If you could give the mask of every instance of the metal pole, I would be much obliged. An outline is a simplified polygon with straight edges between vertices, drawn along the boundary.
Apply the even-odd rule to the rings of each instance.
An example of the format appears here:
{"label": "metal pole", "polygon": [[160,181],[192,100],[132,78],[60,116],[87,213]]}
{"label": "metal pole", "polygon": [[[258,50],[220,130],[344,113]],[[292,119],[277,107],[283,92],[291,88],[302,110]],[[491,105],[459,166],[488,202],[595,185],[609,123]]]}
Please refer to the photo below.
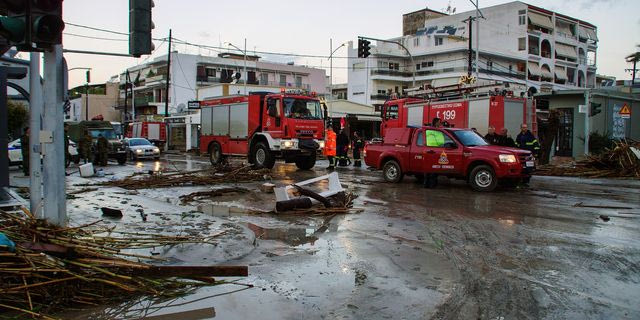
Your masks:
{"label": "metal pole", "polygon": [[330,64],[330,87],[329,98],[330,96],[329,105],[329,118],[331,118],[332,107],[333,99],[332,86],[333,82],[332,73],[333,69],[332,67],[333,51],[332,42],[332,38],[330,38],[330,58],[329,56]]}
{"label": "metal pole", "polygon": [[89,108],[89,104],[88,93],[89,83],[87,82],[85,86],[85,120],[89,120],[88,116]]}
{"label": "metal pole", "polygon": [[480,62],[479,47],[479,0],[476,0],[475,7],[476,5],[476,43],[475,62],[475,66],[476,80],[479,80],[479,66]]}
{"label": "metal pole", "polygon": [[[168,117],[169,115],[168,111],[169,101],[170,79],[171,77],[171,51],[172,35],[172,31],[170,28],[169,32],[168,51],[167,72],[167,76],[165,90],[166,90],[165,95],[165,117]],[[134,91],[132,88],[132,92],[134,93]]]}
{"label": "metal pole", "polygon": [[132,101],[132,122],[135,122],[136,118],[135,103],[135,86],[133,82],[132,82],[131,86],[132,98],[131,97]]}
{"label": "metal pole", "polygon": [[44,53],[45,63],[44,73],[45,79],[45,87],[44,91],[45,95],[44,116],[44,132],[51,137],[50,141],[42,141],[44,158],[43,160],[44,166],[43,170],[44,184],[44,214],[46,219],[53,224],[62,225],[66,224],[65,168],[64,163],[64,132],[63,124],[64,120],[62,94],[63,89],[62,78],[62,45],[55,45],[53,51]]}
{"label": "metal pole", "polygon": [[247,49],[246,47],[247,41],[245,37],[244,42],[244,52],[243,50],[244,56],[244,77],[245,75],[244,84],[244,95],[247,95],[247,82],[248,78],[247,69]]}
{"label": "metal pole", "polygon": [[21,146],[28,147],[30,152],[29,167],[30,165],[30,211],[35,217],[43,218],[41,205],[42,201],[42,165],[40,157],[41,146],[39,140],[39,134],[42,127],[42,115],[44,106],[43,103],[42,86],[40,74],[40,63],[41,55],[37,52],[30,52],[30,58],[29,79],[30,95],[29,108],[30,114],[29,123],[30,131],[29,146]]}
{"label": "metal pole", "polygon": [[468,20],[469,35],[468,52],[468,70],[467,75],[470,77],[472,75],[473,59],[473,49],[472,45],[473,35],[473,18],[470,16]]}
{"label": "metal pole", "polygon": [[10,184],[9,173],[8,144],[8,117],[7,94],[7,82],[8,74],[7,67],[1,66],[0,71],[0,136],[0,200],[5,200],[7,196],[4,188],[8,188]]}
{"label": "metal pole", "polygon": [[585,104],[586,108],[585,116],[584,131],[584,155],[587,156],[589,155],[589,144],[590,122],[590,108],[591,110],[590,101],[590,90],[586,89],[584,93]]}

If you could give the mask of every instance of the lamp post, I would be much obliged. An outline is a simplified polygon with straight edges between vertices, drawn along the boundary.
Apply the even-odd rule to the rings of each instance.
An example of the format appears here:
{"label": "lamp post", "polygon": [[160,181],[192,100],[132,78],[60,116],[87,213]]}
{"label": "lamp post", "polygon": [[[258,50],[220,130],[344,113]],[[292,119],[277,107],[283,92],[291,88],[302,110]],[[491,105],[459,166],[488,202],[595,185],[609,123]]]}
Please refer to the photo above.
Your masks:
{"label": "lamp post", "polygon": [[229,42],[225,42],[230,46],[231,46],[244,54],[244,72],[246,78],[247,76],[247,79],[244,79],[244,94],[247,95],[247,82],[248,78],[247,69],[247,56],[246,45],[247,41],[245,37],[244,42],[244,50],[241,49]]}
{"label": "lamp post", "polygon": [[93,68],[85,67],[75,67],[70,69],[67,71],[78,70],[87,70],[86,73],[85,94],[85,120],[89,120],[88,117],[89,102],[88,95],[88,91],[90,80],[90,72]]}
{"label": "lamp post", "polygon": [[329,92],[331,99],[329,102],[329,114],[331,117],[333,97],[332,88],[333,83],[332,70],[333,72],[332,62],[333,56],[336,51],[346,45],[346,42],[342,44],[335,49],[333,49],[332,43],[332,39],[330,39],[330,48],[331,52],[329,57],[328,58],[330,61],[330,92]]}

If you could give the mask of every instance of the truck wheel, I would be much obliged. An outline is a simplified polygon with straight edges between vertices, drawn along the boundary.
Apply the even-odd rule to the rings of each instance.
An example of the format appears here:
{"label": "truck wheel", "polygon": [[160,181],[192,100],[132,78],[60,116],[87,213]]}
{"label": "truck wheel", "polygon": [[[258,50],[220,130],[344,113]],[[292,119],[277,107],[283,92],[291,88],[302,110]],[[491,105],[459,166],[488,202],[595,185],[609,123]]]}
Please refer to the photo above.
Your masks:
{"label": "truck wheel", "polygon": [[496,188],[497,184],[497,179],[493,170],[490,166],[486,165],[479,165],[474,168],[471,172],[469,179],[469,183],[472,188],[476,191],[484,192],[488,192],[492,191]]}
{"label": "truck wheel", "polygon": [[126,154],[123,154],[119,156],[118,155],[117,162],[119,165],[124,165],[126,162]]}
{"label": "truck wheel", "polygon": [[220,144],[216,142],[215,142],[210,146],[209,151],[209,155],[210,161],[213,166],[216,166],[222,163],[224,159],[222,153]]}
{"label": "truck wheel", "polygon": [[383,167],[383,173],[384,179],[388,182],[397,183],[402,181],[403,177],[403,173],[400,166],[397,161],[393,160],[389,160],[391,161],[386,162],[384,166]]}
{"label": "truck wheel", "polygon": [[253,157],[253,161],[254,167],[259,169],[264,168],[272,169],[275,164],[275,159],[270,151],[269,147],[263,142],[259,142],[254,146]]}
{"label": "truck wheel", "polygon": [[302,170],[307,170],[311,169],[315,166],[316,160],[315,154],[313,155],[302,157],[298,157],[295,159],[295,163],[298,168]]}

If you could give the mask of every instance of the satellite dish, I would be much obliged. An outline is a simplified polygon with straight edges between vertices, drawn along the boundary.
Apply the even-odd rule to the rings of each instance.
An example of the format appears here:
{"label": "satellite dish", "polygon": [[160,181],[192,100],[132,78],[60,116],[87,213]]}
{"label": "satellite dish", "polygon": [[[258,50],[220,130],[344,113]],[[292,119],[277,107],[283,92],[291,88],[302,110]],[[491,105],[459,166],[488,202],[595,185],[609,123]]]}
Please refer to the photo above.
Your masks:
{"label": "satellite dish", "polygon": [[186,108],[186,105],[184,103],[180,103],[177,107],[177,113],[181,113],[185,112]]}

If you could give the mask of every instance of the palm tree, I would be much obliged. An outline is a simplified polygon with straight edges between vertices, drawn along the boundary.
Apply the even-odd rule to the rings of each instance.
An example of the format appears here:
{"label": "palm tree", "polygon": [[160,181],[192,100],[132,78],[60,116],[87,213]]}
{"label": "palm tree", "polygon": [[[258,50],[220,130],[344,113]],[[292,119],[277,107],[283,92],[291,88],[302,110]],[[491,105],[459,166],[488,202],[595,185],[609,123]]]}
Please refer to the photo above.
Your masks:
{"label": "palm tree", "polygon": [[[629,55],[626,57],[626,61],[629,63],[633,63],[632,76],[632,87],[635,83],[636,73],[636,66],[639,61],[640,63],[640,51],[638,51],[634,53]],[[640,50],[640,45],[638,45],[637,46]]]}

